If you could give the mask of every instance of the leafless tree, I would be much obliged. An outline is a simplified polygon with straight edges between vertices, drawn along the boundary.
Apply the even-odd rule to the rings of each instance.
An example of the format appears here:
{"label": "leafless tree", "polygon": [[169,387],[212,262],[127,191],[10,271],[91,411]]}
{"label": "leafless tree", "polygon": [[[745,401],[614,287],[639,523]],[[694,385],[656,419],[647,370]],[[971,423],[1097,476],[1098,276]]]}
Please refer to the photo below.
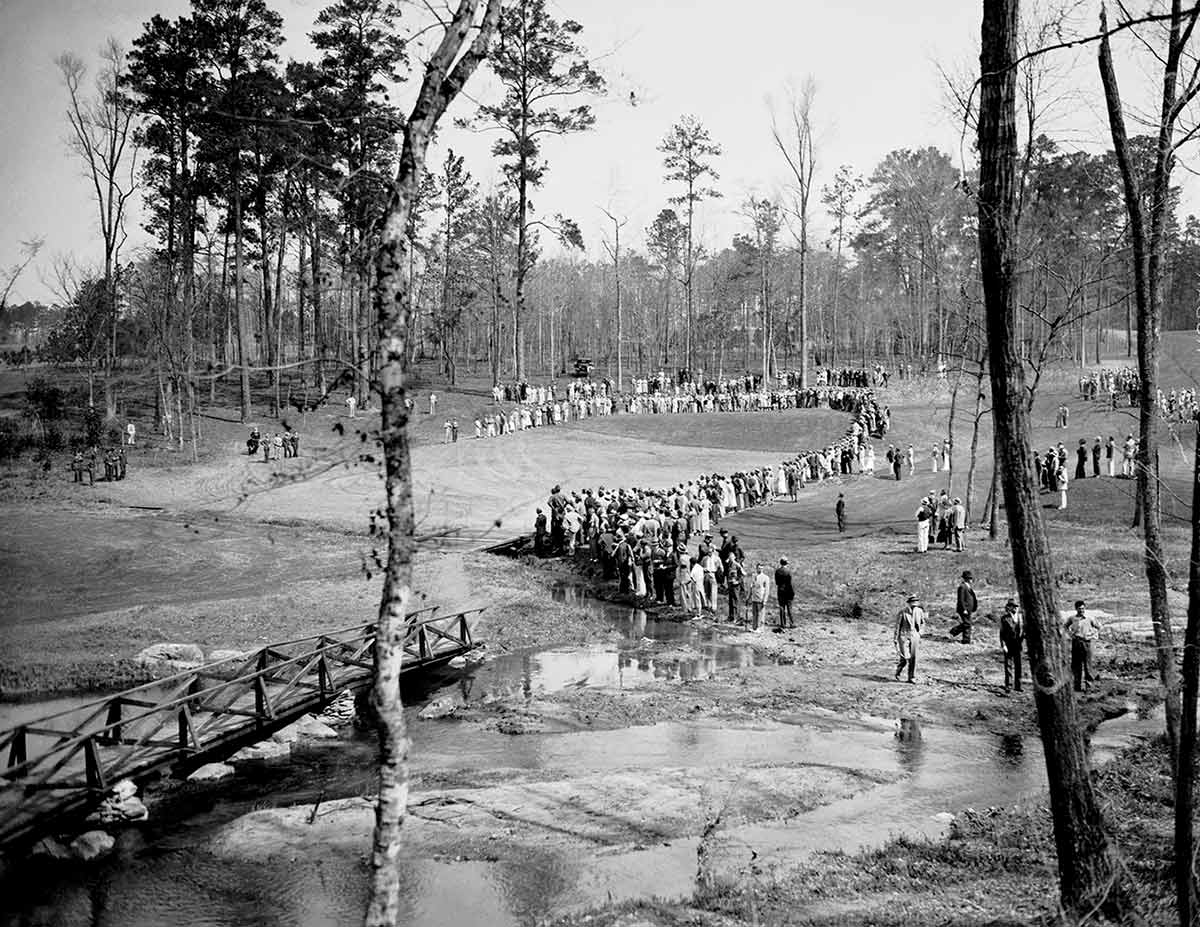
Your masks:
{"label": "leafless tree", "polygon": [[378,337],[377,364],[381,402],[381,438],[385,461],[388,549],[375,646],[373,702],[378,718],[379,752],[379,784],[371,862],[370,898],[365,918],[366,927],[392,927],[399,919],[399,856],[409,788],[407,759],[409,747],[400,689],[400,679],[410,601],[414,524],[406,403],[411,303],[407,275],[410,219],[423,179],[428,146],[440,119],[487,54],[500,14],[502,0],[458,0],[451,15],[438,21],[441,35],[426,63],[417,97],[402,129],[399,163],[380,228],[372,295]]}
{"label": "leafless tree", "polygon": [[612,240],[604,239],[602,243],[613,263],[615,283],[615,302],[617,373],[617,391],[623,391],[623,342],[621,280],[621,244],[620,240],[621,230],[628,222],[627,217],[617,217],[606,209],[600,208],[613,224],[613,233]]}
{"label": "leafless tree", "polygon": [[788,196],[784,206],[785,214],[792,220],[788,224],[799,249],[798,311],[800,326],[801,386],[807,387],[808,365],[808,349],[807,284],[808,262],[809,207],[817,167],[812,110],[817,88],[814,78],[809,76],[802,83],[799,89],[788,87],[787,94],[785,124],[782,128],[773,108],[771,112],[772,134],[777,147],[784,158],[793,179],[789,185]]}
{"label": "leafless tree", "polygon": [[4,311],[8,304],[8,300],[15,285],[20,277],[36,257],[44,244],[44,238],[36,237],[21,242],[21,258],[9,268],[0,272],[0,312]]}
{"label": "leafless tree", "polygon": [[[1152,166],[1148,177],[1141,176],[1128,139],[1124,108],[1113,61],[1107,18],[1102,6],[1098,62],[1115,156],[1120,170],[1131,242],[1138,339],[1137,355],[1140,379],[1137,487],[1144,537],[1144,569],[1147,578],[1160,675],[1165,691],[1167,733],[1176,775],[1176,821],[1175,840],[1177,899],[1180,924],[1191,925],[1198,905],[1192,865],[1195,852],[1192,817],[1196,730],[1196,672],[1188,671],[1192,689],[1181,697],[1168,595],[1166,562],[1161,530],[1157,399],[1166,235],[1170,212],[1170,182],[1179,147],[1200,134],[1200,119],[1189,126],[1180,124],[1200,92],[1200,59],[1193,47],[1194,31],[1200,19],[1200,5],[1184,10],[1181,0],[1170,0],[1165,23],[1152,27],[1162,39],[1161,49],[1139,31],[1134,33],[1162,66],[1159,118],[1152,130],[1155,140]],[[1118,2],[1123,22],[1133,19]]]}
{"label": "leafless tree", "polygon": [[1032,465],[1029,414],[1025,399],[1024,371],[1016,340],[1016,205],[1017,149],[1016,100],[1019,0],[983,0],[978,139],[980,166],[978,201],[980,263],[984,296],[997,449],[1015,574],[1027,627],[1027,649],[1033,672],[1034,697],[1045,756],[1060,877],[1060,898],[1071,920],[1079,919],[1102,907],[1111,908],[1119,897],[1117,870],[1098,804],[1058,626],[1060,620],[1053,564]]}
{"label": "leafless tree", "polygon": [[101,63],[93,94],[89,96],[82,85],[88,70],[79,56],[66,52],[55,59],[68,93],[67,119],[70,127],[68,145],[80,160],[92,188],[104,250],[104,282],[110,331],[105,380],[106,412],[110,418],[117,414],[111,374],[116,361],[117,343],[116,333],[117,315],[116,271],[122,247],[127,239],[125,224],[127,206],[137,187],[138,148],[135,131],[138,118],[136,108],[120,88],[127,69],[125,50],[116,39],[109,38],[100,51]]}

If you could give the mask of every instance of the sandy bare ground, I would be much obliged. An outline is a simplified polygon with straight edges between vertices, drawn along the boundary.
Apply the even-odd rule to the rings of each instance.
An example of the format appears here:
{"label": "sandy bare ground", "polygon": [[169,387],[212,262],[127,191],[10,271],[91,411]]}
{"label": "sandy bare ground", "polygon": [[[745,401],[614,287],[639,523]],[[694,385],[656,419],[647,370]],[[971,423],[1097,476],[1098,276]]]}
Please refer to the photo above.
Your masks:
{"label": "sandy bare ground", "polygon": [[[244,455],[244,429],[232,425],[210,435],[214,443],[199,465],[165,465],[162,448],[135,449],[127,481],[74,487],[59,470],[9,469],[0,481],[0,511],[8,528],[0,544],[7,595],[0,607],[0,650],[5,690],[88,686],[105,678],[86,670],[90,663],[113,665],[158,640],[196,641],[212,647],[238,647],[370,619],[378,591],[369,518],[383,496],[371,435],[355,433],[370,423],[334,411],[306,416],[302,458],[268,463]],[[828,411],[801,410],[784,413],[613,417],[493,439],[439,443],[438,416],[417,415],[414,426],[413,473],[419,532],[433,537],[417,561],[417,586],[448,605],[521,599],[537,582],[486,560],[462,560],[462,550],[525,532],[550,486],[664,486],[705,473],[778,462],[791,451],[823,444],[845,428],[846,416]],[[912,512],[923,493],[946,485],[965,493],[964,450],[954,473],[933,475],[919,454],[916,479],[853,478],[807,489],[798,504],[785,503],[729,519],[751,559],[790,555],[796,567],[803,609],[842,615],[857,602],[874,618],[889,617],[906,588],[936,599],[951,594],[960,568],[974,566],[989,597],[1006,597],[1012,588],[1005,547],[970,536],[968,556],[933,554],[921,564],[911,557]],[[1135,625],[1146,614],[1135,540],[1121,513],[1131,511],[1131,482],[1102,479],[1075,483],[1069,513],[1047,512],[1053,536],[1071,566],[1064,573],[1065,596],[1080,593]],[[950,398],[947,387],[889,390],[896,426],[886,443],[923,448],[944,436]],[[1183,482],[1189,447],[1166,448],[1163,468],[1179,492],[1167,501],[1174,576],[1181,577]],[[1130,414],[1074,403],[1076,427],[1066,433],[1041,426],[1034,437],[1038,446],[1079,434],[1122,432]],[[990,433],[981,432],[976,502],[979,507],[990,477]],[[849,529],[843,537],[833,531],[832,504],[840,490],[847,493]],[[483,401],[474,393],[444,393],[443,408],[469,410]],[[954,440],[960,450],[970,446],[970,424],[960,408]],[[1037,409],[1037,421],[1050,423],[1058,398],[1049,392]],[[587,636],[584,626],[564,625],[563,637]],[[65,678],[48,670],[55,662],[71,667]]]}

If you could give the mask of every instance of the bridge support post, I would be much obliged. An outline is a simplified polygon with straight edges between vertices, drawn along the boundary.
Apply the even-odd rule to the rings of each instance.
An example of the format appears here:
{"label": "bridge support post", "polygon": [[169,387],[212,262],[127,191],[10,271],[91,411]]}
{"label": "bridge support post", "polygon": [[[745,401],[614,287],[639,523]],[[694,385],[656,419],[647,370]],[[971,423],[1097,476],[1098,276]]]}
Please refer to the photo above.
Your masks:
{"label": "bridge support post", "polygon": [[89,736],[84,742],[86,778],[89,788],[103,790],[107,788],[107,782],[95,738]]}
{"label": "bridge support post", "polygon": [[101,738],[103,742],[114,743],[119,743],[122,737],[122,699],[118,697],[109,703],[106,718],[106,730]]}
{"label": "bridge support post", "polygon": [[[27,762],[27,738],[26,729],[23,725],[15,731],[10,746],[7,765],[9,769],[22,765]],[[14,774],[14,778],[24,777],[25,771]]]}

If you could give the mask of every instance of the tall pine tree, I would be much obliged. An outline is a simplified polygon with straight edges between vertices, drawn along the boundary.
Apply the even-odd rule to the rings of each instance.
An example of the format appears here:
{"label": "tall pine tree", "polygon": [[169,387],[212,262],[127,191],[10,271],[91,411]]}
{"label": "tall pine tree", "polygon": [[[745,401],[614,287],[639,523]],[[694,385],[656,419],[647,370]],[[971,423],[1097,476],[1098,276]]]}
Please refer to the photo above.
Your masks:
{"label": "tall pine tree", "polygon": [[519,380],[525,373],[522,324],[525,313],[526,281],[535,260],[536,226],[542,225],[572,244],[580,244],[577,227],[560,218],[555,228],[532,220],[531,192],[543,182],[548,166],[542,151],[544,139],[583,131],[592,127],[596,119],[585,99],[604,90],[604,80],[593,70],[578,40],[583,26],[571,20],[557,21],[549,14],[545,0],[515,0],[502,10],[497,43],[490,56],[490,66],[506,91],[502,102],[478,107],[478,126],[501,133],[492,152],[504,161],[504,173],[517,194],[517,259],[512,341],[515,375]]}

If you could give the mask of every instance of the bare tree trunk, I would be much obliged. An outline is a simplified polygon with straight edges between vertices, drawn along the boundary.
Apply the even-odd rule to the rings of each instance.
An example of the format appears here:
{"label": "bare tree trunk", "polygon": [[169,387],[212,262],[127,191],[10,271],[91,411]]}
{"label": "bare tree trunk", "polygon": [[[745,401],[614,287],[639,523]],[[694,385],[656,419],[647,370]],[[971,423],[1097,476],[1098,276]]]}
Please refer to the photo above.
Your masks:
{"label": "bare tree trunk", "polygon": [[[953,495],[953,475],[957,468],[954,461],[954,428],[957,406],[957,397],[965,371],[965,360],[968,336],[965,331],[959,357],[959,367],[952,391],[947,428],[947,445],[949,449],[949,456],[950,466],[946,470],[947,490]],[[863,366],[866,367],[865,357]]]}
{"label": "bare tree trunk", "polygon": [[808,230],[807,209],[801,218],[800,273],[800,353],[801,389],[807,389],[808,385],[809,353],[808,310],[807,287],[808,253],[808,245],[807,240]]}
{"label": "bare tree trunk", "polygon": [[[517,260],[515,297],[513,307],[513,358],[515,378],[518,382],[524,377],[523,322],[525,311],[525,286],[529,268],[528,219],[528,184],[526,154],[526,146],[522,145],[520,163],[518,169],[518,227]],[[522,115],[522,140],[526,137],[524,117]]]}
{"label": "bare tree trunk", "polygon": [[685,359],[686,367],[691,375],[693,368],[693,322],[694,292],[693,288],[694,278],[694,260],[693,247],[694,206],[693,185],[689,180],[687,210],[688,218],[686,240],[686,275],[684,279],[685,289],[686,312]]}
{"label": "bare tree trunk", "polygon": [[[1160,493],[1157,445],[1157,394],[1161,313],[1161,275],[1164,217],[1169,197],[1170,165],[1175,156],[1172,140],[1176,106],[1176,81],[1182,48],[1179,38],[1183,20],[1180,0],[1173,0],[1162,92],[1162,110],[1154,168],[1148,192],[1151,200],[1149,219],[1129,148],[1122,106],[1108,38],[1102,38],[1099,53],[1099,67],[1104,88],[1114,152],[1121,172],[1132,247],[1138,341],[1139,399],[1139,440],[1137,456],[1137,499],[1144,531],[1144,569],[1147,579],[1160,679],[1164,688],[1166,728],[1173,766],[1178,759],[1180,717],[1179,680],[1168,599],[1164,549],[1161,538]],[[1188,32],[1196,22],[1197,11],[1189,13]],[[1106,17],[1101,9],[1101,32],[1106,28]]]}
{"label": "bare tree trunk", "polygon": [[975,408],[973,422],[969,467],[966,481],[965,494],[965,506],[968,524],[971,517],[975,492],[975,481],[980,427],[983,414],[983,403],[985,396],[983,389],[983,381],[986,371],[984,360],[980,358],[977,375]]}
{"label": "bare tree trunk", "polygon": [[286,255],[286,229],[285,218],[287,214],[288,195],[285,189],[278,231],[278,243],[274,291],[275,321],[274,341],[275,343],[274,356],[276,368],[274,372],[274,396],[277,415],[282,416],[281,395],[281,382],[283,375],[284,352],[283,335],[283,268]]}
{"label": "bare tree trunk", "polygon": [[1193,475],[1192,531],[1189,570],[1187,623],[1185,633],[1182,674],[1182,705],[1175,805],[1175,865],[1178,917],[1181,927],[1193,927],[1197,912],[1197,893],[1193,868],[1196,851],[1193,820],[1197,735],[1197,697],[1200,692],[1200,421],[1198,421],[1195,436]]}
{"label": "bare tree trunk", "polygon": [[240,185],[240,171],[235,169],[233,178],[234,188],[234,221],[235,255],[234,306],[238,347],[241,396],[241,423],[247,423],[252,416],[251,386],[250,379],[250,344],[251,340],[243,297],[244,251],[242,213],[242,199]]}
{"label": "bare tree trunk", "polygon": [[381,409],[381,440],[384,452],[388,530],[388,551],[374,652],[373,702],[378,720],[379,750],[379,783],[371,861],[371,881],[365,927],[393,927],[399,919],[399,855],[409,787],[407,761],[409,747],[400,689],[411,589],[411,560],[414,547],[410,457],[405,402],[407,373],[410,300],[405,270],[409,220],[420,186],[428,143],[440,117],[484,57],[499,17],[501,0],[489,0],[481,21],[477,22],[481,0],[461,0],[426,66],[422,85],[404,129],[398,168],[380,230],[371,297],[376,323]]}
{"label": "bare tree trunk", "polygon": [[980,167],[978,203],[981,270],[985,304],[998,464],[1005,470],[1003,485],[1014,570],[1027,625],[1027,646],[1035,689],[1034,697],[1044,749],[1059,868],[1061,901],[1070,917],[1086,916],[1099,907],[1112,908],[1119,896],[1117,871],[1090,775],[1089,764],[1058,625],[1059,613],[1052,559],[1031,461],[1031,443],[1023,368],[1015,341],[1015,168],[1017,147],[1015,119],[1016,57],[1019,0],[983,0],[981,88],[978,128]]}

